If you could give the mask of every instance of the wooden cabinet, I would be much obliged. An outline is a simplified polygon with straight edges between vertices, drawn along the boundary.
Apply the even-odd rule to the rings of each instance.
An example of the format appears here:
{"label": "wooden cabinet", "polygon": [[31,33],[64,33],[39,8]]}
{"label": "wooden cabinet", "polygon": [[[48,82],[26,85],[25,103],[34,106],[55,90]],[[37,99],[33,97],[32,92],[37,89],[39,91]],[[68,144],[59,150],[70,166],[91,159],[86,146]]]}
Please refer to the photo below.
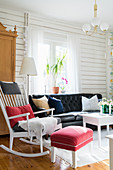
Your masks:
{"label": "wooden cabinet", "polygon": [[[17,34],[16,27],[15,25],[14,31],[8,30],[10,31],[7,31],[5,26],[2,25],[2,23],[0,23],[0,81],[7,81],[11,82],[12,80],[14,83],[15,79],[15,69],[16,53],[16,40]],[[9,133],[8,130],[4,117],[2,113],[1,108],[0,109],[0,135],[8,134]]]}

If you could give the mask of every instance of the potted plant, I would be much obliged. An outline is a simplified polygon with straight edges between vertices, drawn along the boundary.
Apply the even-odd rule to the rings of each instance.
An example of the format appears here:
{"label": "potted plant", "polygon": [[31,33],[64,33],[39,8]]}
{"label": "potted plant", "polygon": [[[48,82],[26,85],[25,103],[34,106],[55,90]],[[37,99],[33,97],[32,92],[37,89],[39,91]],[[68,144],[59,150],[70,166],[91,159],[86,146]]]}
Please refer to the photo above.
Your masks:
{"label": "potted plant", "polygon": [[53,91],[53,93],[57,93],[55,94],[59,93],[59,86],[58,88],[56,81],[57,83],[57,78],[60,73],[61,75],[61,72],[64,66],[64,60],[66,56],[66,54],[64,54],[63,57],[57,57],[56,62],[56,63],[50,66],[50,65],[48,62],[46,66],[46,72],[48,76],[50,73],[51,73],[53,77],[54,82],[54,86],[52,87]]}
{"label": "potted plant", "polygon": [[102,98],[102,101],[99,102],[99,105],[102,113],[109,114],[113,114],[113,103],[112,99],[109,99],[109,100],[105,98]]}
{"label": "potted plant", "polygon": [[59,81],[59,85],[61,93],[65,93],[66,89],[66,87],[68,84],[68,80],[66,78],[62,77],[60,83]]}

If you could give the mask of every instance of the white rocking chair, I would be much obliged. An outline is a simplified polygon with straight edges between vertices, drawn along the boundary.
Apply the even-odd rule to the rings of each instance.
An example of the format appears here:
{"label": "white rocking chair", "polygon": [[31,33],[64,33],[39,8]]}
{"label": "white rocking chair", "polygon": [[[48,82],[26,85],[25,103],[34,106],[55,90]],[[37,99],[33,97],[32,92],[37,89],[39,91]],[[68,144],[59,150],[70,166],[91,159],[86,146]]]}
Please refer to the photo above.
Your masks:
{"label": "white rocking chair", "polygon": [[[30,115],[30,113],[27,113],[10,117],[8,117],[6,110],[6,106],[10,106],[15,107],[21,106],[29,104],[28,101],[24,88],[23,84],[20,84],[18,87],[17,83],[8,83],[0,82],[0,106],[4,115],[5,119],[9,129],[10,135],[10,148],[7,147],[3,145],[0,145],[0,147],[9,152],[16,155],[26,157],[33,157],[42,156],[50,153],[47,151],[43,152],[43,144],[42,135],[39,141],[40,142],[33,142],[32,140],[35,135],[35,134],[29,132],[29,119],[28,115]],[[12,150],[13,144],[13,139],[16,138],[21,138],[19,139],[27,143],[36,145],[40,145],[40,153],[31,154],[23,153]],[[11,127],[9,119],[14,119],[18,117],[24,117],[22,116],[26,116],[27,120],[27,124],[28,130],[24,132],[15,132]],[[52,111],[51,112],[52,114],[50,115],[53,115],[53,109],[54,111],[53,107],[52,109],[45,110],[33,113],[36,114],[42,112]],[[2,88],[2,84],[5,84],[5,89]],[[57,126],[59,127],[57,128],[61,128],[61,124]],[[42,134],[42,128],[41,130],[40,128],[40,133]],[[23,138],[21,137],[29,138],[29,140]],[[21,92],[20,90],[21,88]]]}

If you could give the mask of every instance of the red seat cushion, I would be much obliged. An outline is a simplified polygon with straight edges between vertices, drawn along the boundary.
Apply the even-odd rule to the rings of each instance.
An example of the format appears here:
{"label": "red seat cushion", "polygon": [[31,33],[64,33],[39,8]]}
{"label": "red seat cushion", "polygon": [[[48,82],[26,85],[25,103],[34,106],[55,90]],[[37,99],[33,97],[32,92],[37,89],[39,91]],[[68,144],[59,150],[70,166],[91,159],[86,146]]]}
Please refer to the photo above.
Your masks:
{"label": "red seat cushion", "polygon": [[59,130],[59,131],[54,132],[51,136],[51,146],[57,147],[58,148],[65,149],[73,151],[76,151],[90,142],[93,141],[93,130],[91,130],[91,129],[79,126],[71,126],[64,128]]}
{"label": "red seat cushion", "polygon": [[[8,117],[19,115],[25,113],[30,113],[29,118],[29,119],[34,118],[35,118],[34,114],[30,105],[31,104],[26,105],[17,107],[14,107],[6,106],[6,110],[8,115]],[[19,121],[26,120],[26,116],[22,117],[20,117],[13,119],[10,120],[11,127],[12,127]]]}

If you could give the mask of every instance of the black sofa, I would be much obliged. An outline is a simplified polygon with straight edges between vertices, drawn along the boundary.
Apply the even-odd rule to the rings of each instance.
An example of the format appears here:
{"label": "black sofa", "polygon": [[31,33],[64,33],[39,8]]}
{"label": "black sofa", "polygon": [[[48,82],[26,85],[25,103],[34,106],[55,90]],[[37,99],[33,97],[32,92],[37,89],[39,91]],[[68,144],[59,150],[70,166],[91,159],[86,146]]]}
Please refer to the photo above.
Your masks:
{"label": "black sofa", "polygon": [[[64,113],[54,115],[54,117],[59,117],[61,119],[62,127],[64,127],[72,125],[77,125],[81,126],[83,125],[83,121],[81,116],[77,115],[77,114],[81,112],[82,110],[82,96],[89,98],[94,97],[92,96],[97,95],[98,99],[100,100],[102,99],[102,95],[100,94],[84,93],[80,93],[78,94],[55,94],[45,95],[47,98],[48,98],[48,96],[54,97],[61,100],[62,104],[63,104],[64,112]],[[30,103],[33,110],[34,111],[38,111],[38,107],[37,109],[33,102],[32,99],[33,98],[37,99],[43,97],[44,95],[30,95],[29,98],[29,103]],[[36,116],[43,117],[47,116],[47,115],[46,111],[45,113],[42,114],[42,113]],[[92,125],[88,125],[88,127],[92,128],[93,130],[96,129],[96,126]],[[76,112],[76,115],[72,115],[74,114],[73,113],[75,114]]]}

